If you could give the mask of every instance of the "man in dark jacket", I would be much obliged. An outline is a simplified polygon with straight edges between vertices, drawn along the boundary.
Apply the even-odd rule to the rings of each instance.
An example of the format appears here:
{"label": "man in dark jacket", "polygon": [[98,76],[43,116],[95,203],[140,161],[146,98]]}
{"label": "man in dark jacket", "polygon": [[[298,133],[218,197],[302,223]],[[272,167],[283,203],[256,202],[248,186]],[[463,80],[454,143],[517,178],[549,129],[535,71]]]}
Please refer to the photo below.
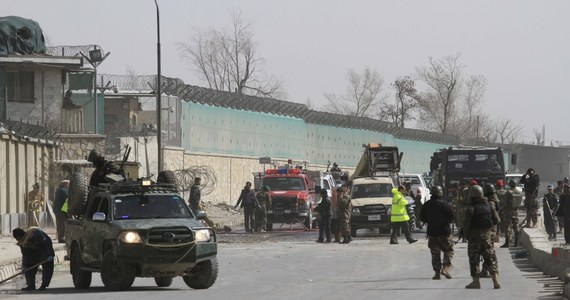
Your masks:
{"label": "man in dark jacket", "polygon": [[535,227],[538,221],[538,208],[539,206],[537,198],[540,181],[538,174],[536,174],[533,168],[529,168],[525,174],[521,178],[519,182],[524,184],[524,188],[525,196],[524,205],[526,209],[527,216],[526,219],[526,227],[530,228],[532,222],[532,227]]}
{"label": "man in dark jacket", "polygon": [[[319,214],[319,236],[316,242],[323,243],[321,242],[331,243],[331,226],[332,208],[332,204],[331,200],[328,196],[328,193],[326,189],[322,189],[320,193],[321,197],[321,201],[315,209]],[[324,238],[326,235],[326,241]]]}
{"label": "man in dark jacket", "polygon": [[49,285],[53,275],[54,265],[54,251],[51,239],[47,234],[38,228],[33,228],[26,231],[20,228],[13,229],[13,237],[18,241],[17,245],[20,247],[22,255],[22,270],[25,274],[27,287],[21,289],[25,291],[35,290],[35,280],[38,268],[37,264],[41,263],[42,269],[42,283],[38,290],[45,290]]}
{"label": "man in dark jacket", "polygon": [[544,225],[547,233],[549,234],[549,240],[556,240],[556,219],[554,214],[558,207],[559,200],[559,196],[555,193],[553,185],[548,185],[547,189],[547,193],[544,195],[543,200]]}
{"label": "man in dark jacket", "polygon": [[126,180],[126,175],[124,171],[118,165],[113,162],[108,161],[97,151],[94,149],[90,151],[90,152],[87,158],[88,161],[92,163],[95,169],[91,175],[89,185],[92,186],[96,186],[102,183],[106,183],[106,176],[110,174],[114,174],[121,175],[122,179]]}
{"label": "man in dark jacket", "polygon": [[254,213],[255,213],[256,203],[255,190],[251,190],[251,182],[246,182],[244,189],[242,189],[240,196],[235,206],[235,209],[239,207],[244,209],[244,222],[246,233],[252,233],[255,226]]}
{"label": "man in dark jacket", "polygon": [[60,182],[59,187],[55,194],[54,204],[54,208],[56,219],[57,239],[59,243],[64,243],[65,225],[68,216],[66,212],[62,211],[63,206],[67,200],[68,196],[68,191],[70,180],[64,180]]}
{"label": "man in dark jacket", "polygon": [[[449,203],[442,199],[443,191],[440,186],[434,186],[431,190],[431,195],[430,200],[425,203],[420,213],[420,218],[422,222],[427,223],[428,246],[430,250],[432,259],[432,265],[436,275],[431,279],[440,280],[440,274],[449,279],[451,278],[450,269],[452,264],[451,261],[454,255],[453,242],[451,238],[451,224],[454,220],[454,216],[453,209]],[[441,254],[443,251],[443,263],[442,265]]]}

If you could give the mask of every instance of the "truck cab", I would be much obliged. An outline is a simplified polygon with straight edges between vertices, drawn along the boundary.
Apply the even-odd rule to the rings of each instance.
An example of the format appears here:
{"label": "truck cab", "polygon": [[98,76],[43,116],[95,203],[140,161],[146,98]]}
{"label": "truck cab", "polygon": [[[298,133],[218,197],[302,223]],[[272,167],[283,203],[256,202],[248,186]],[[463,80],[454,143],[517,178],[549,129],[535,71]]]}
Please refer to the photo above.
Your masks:
{"label": "truck cab", "polygon": [[381,231],[385,230],[389,230],[391,224],[390,220],[392,199],[392,195],[391,191],[394,186],[392,179],[387,176],[380,176],[378,177],[365,177],[353,179],[350,191],[351,201],[353,207],[351,217],[351,235],[356,236],[356,231],[361,228],[365,228],[372,229],[377,228]]}
{"label": "truck cab", "polygon": [[272,206],[267,212],[267,230],[273,230],[273,223],[290,224],[298,222],[302,222],[307,229],[311,228],[314,218],[312,211],[315,205],[315,184],[311,176],[307,175],[299,168],[287,168],[271,169],[266,170],[261,182],[261,187],[267,187],[272,200]]}

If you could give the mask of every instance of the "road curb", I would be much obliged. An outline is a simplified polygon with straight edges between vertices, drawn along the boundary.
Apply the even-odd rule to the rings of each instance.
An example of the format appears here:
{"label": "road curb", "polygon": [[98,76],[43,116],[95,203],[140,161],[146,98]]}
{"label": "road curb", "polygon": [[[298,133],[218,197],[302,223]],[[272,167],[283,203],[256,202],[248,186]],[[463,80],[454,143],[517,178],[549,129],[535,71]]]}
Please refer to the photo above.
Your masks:
{"label": "road curb", "polygon": [[563,295],[568,298],[570,297],[570,249],[562,246],[554,246],[539,229],[529,228],[523,228],[521,235],[521,245],[529,252],[531,260],[544,274],[557,277],[564,282]]}

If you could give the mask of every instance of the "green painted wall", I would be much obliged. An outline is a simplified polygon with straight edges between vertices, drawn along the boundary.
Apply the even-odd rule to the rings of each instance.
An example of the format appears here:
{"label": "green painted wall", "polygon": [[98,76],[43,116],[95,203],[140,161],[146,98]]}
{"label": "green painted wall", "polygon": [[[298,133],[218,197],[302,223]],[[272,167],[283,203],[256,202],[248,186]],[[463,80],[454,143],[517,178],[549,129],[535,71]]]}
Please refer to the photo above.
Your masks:
{"label": "green painted wall", "polygon": [[398,146],[400,151],[405,153],[402,163],[402,172],[417,173],[428,172],[431,155],[438,149],[449,146],[440,144],[402,139],[398,139],[389,133],[367,130],[305,123],[304,119],[264,113],[238,110],[182,101],[181,113],[182,147],[188,150],[197,152],[248,156],[255,157],[270,156],[268,157],[301,160],[307,160],[315,164],[325,164],[329,161],[336,162],[341,166],[352,167],[356,166],[363,152],[362,145],[371,142],[380,143],[387,146]]}

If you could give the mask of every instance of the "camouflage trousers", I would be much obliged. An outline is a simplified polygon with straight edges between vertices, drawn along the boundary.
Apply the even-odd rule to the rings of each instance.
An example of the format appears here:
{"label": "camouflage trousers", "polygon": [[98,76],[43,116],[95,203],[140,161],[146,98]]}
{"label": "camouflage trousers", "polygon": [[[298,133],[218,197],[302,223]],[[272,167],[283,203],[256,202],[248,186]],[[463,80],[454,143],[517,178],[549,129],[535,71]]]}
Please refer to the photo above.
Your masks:
{"label": "camouflage trousers", "polygon": [[256,208],[255,211],[255,226],[254,231],[259,232],[262,230],[266,230],[267,216],[267,212],[264,206],[260,208]]}
{"label": "camouflage trousers", "polygon": [[515,240],[519,240],[519,236],[520,234],[518,226],[518,217],[514,216],[504,216],[501,223],[503,232],[504,232],[505,236],[505,241],[510,243],[511,239],[511,235],[514,230],[514,236]]}
{"label": "camouflage trousers", "polygon": [[527,193],[525,197],[526,197],[525,201],[526,217],[526,226],[529,227],[532,225],[533,227],[537,224],[538,220],[538,213],[539,205],[536,199],[536,195],[534,194]]}
{"label": "camouflage trousers", "polygon": [[346,211],[339,210],[338,219],[337,217],[337,222],[339,222],[341,236],[344,237],[348,236],[351,234],[351,230],[350,223],[351,214],[350,210],[344,210]]}
{"label": "camouflage trousers", "polygon": [[480,264],[481,256],[483,259],[483,266],[488,270],[490,274],[494,274],[498,273],[498,268],[495,251],[492,245],[492,241],[490,240],[490,236],[486,237],[478,236],[470,236],[468,239],[468,253],[470,269],[470,273],[472,277],[478,277],[480,270]]}
{"label": "camouflage trousers", "polygon": [[[431,254],[433,270],[437,272],[441,270],[442,266],[446,266],[448,267],[452,265],[451,261],[455,252],[453,248],[454,244],[452,240],[451,236],[441,236],[433,237],[429,236],[428,239],[428,246],[430,250]],[[443,251],[443,262],[442,264],[441,254]]]}

